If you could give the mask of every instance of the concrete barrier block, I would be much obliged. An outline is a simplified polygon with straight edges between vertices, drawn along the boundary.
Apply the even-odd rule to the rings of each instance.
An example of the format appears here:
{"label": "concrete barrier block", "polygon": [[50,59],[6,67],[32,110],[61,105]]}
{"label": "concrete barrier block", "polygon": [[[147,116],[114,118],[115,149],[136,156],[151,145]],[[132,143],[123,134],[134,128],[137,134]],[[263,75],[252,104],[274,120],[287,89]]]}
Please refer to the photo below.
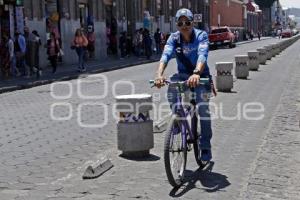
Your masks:
{"label": "concrete barrier block", "polygon": [[257,51],[250,51],[248,52],[249,62],[249,70],[252,70],[257,71],[259,67],[259,52]]}
{"label": "concrete barrier block", "polygon": [[231,62],[217,62],[215,66],[216,66],[216,70],[220,72],[231,72],[233,68],[233,63]]}
{"label": "concrete barrier block", "polygon": [[150,121],[134,123],[126,122],[119,122],[117,125],[118,130],[117,137],[117,143],[118,149],[122,151],[125,156],[133,156],[137,155],[142,156],[149,154],[149,150],[154,147],[153,125],[153,120],[148,120]]}
{"label": "concrete barrier block", "polygon": [[233,64],[232,62],[217,62],[215,67],[216,67],[217,74],[216,79],[216,87],[218,91],[230,92],[233,87],[233,78],[232,74]]}
{"label": "concrete barrier block", "polygon": [[233,76],[231,75],[227,75],[223,76],[217,76],[216,79],[216,87],[218,91],[229,92],[230,92],[233,87]]}
{"label": "concrete barrier block", "polygon": [[259,64],[264,64],[262,65],[266,64],[267,56],[267,52],[265,48],[258,48],[257,50],[259,53]]}
{"label": "concrete barrier block", "polygon": [[123,95],[117,96],[115,97],[116,101],[116,109],[120,111],[126,112],[139,113],[147,112],[153,109],[152,96],[148,94],[134,94],[132,95]]}
{"label": "concrete barrier block", "polygon": [[249,75],[249,69],[248,62],[249,64],[249,59],[247,55],[236,55],[235,58],[235,64],[236,62],[235,71],[235,75],[237,78],[246,79]]}
{"label": "concrete barrier block", "polygon": [[271,49],[271,46],[269,45],[262,47],[265,48],[267,53],[266,52],[267,60],[271,60],[272,56],[271,51],[270,53]]}

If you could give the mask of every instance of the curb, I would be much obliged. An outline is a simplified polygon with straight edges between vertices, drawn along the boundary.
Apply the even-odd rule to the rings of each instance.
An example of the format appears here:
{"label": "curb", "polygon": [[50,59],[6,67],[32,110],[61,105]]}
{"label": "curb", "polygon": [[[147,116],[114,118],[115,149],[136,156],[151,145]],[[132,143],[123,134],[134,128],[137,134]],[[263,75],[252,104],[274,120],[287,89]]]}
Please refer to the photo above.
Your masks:
{"label": "curb", "polygon": [[85,171],[82,177],[84,179],[92,179],[97,178],[102,175],[107,171],[113,167],[114,166],[110,160],[108,159],[105,160],[100,162],[99,161],[94,164],[94,166],[89,165]]}
{"label": "curb", "polygon": [[258,42],[264,40],[272,39],[272,37],[268,37],[264,38],[261,38],[261,40],[253,40],[255,41],[251,40],[250,41],[248,40],[249,41],[244,41],[236,43],[236,45],[240,45],[249,43]]}
{"label": "curb", "polygon": [[172,115],[171,111],[169,114],[168,112],[168,114],[164,116],[160,119],[158,121],[154,122],[153,129],[153,133],[161,133],[165,131],[166,131],[168,123],[169,122]]}
{"label": "curb", "polygon": [[[121,69],[131,67],[138,65],[141,65],[156,62],[160,60],[156,58],[157,59],[155,59],[140,61],[133,63],[125,64],[118,66],[113,66],[109,68],[103,69],[98,69],[94,70],[81,74],[72,75],[68,76],[64,76],[59,78],[53,78],[48,80],[44,80],[31,82],[24,84],[13,86],[6,87],[0,88],[0,94],[14,91],[19,90],[27,89],[38,86],[49,84],[55,82],[66,81],[70,80],[77,79],[80,77],[83,77],[92,74],[102,73],[112,71]],[[94,65],[95,68],[98,65]]]}

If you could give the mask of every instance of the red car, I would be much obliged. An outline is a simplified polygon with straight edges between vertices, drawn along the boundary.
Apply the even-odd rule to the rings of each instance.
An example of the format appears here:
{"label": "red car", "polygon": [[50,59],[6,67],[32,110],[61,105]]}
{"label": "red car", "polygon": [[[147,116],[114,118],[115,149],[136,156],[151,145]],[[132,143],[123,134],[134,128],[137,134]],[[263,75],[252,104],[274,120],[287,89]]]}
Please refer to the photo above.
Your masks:
{"label": "red car", "polygon": [[231,48],[235,47],[235,36],[228,27],[222,27],[214,29],[213,29],[209,35],[209,38],[210,46],[215,47],[220,46],[224,46],[228,45],[230,49]]}
{"label": "red car", "polygon": [[287,38],[292,37],[292,31],[290,29],[286,29],[282,31],[281,36],[283,38]]}

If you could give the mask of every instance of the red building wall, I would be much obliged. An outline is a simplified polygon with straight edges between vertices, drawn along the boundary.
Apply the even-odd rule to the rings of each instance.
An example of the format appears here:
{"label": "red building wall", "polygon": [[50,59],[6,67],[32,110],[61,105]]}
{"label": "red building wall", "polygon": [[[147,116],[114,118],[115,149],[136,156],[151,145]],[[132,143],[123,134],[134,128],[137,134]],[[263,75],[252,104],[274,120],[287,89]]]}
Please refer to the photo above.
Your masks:
{"label": "red building wall", "polygon": [[218,15],[220,15],[220,26],[239,27],[243,27],[243,14],[244,10],[241,2],[237,0],[210,0],[210,20],[211,18],[210,25],[212,27],[217,27],[218,25]]}

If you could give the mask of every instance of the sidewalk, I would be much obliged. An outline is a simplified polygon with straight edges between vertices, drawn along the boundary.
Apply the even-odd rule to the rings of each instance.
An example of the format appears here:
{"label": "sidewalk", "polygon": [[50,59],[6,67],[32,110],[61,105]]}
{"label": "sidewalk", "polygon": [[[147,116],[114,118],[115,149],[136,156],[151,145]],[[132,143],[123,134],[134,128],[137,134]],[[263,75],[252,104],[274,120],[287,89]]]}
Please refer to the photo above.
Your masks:
{"label": "sidewalk", "polygon": [[[68,65],[63,64],[59,65],[55,74],[51,72],[52,68],[49,66],[45,67],[42,72],[42,75],[38,80],[35,75],[29,78],[21,77],[14,77],[10,79],[6,80],[1,79],[0,84],[0,94],[2,93],[29,88],[41,85],[43,85],[58,81],[63,81],[68,80],[75,79],[85,74],[92,74],[105,72],[124,68],[158,61],[160,56],[154,54],[150,60],[148,60],[144,57],[138,58],[134,56],[129,57],[122,60],[118,58],[108,58],[104,61],[96,60],[92,61],[88,61],[86,66],[87,70],[86,72],[82,73],[77,72],[77,68],[76,64]],[[73,58],[77,60],[77,57]]]}
{"label": "sidewalk", "polygon": [[254,38],[253,40],[242,41],[237,43],[237,45],[247,44],[248,43],[254,42],[258,42],[262,40],[272,39],[272,37],[261,37],[261,38],[259,41],[258,38]]}

